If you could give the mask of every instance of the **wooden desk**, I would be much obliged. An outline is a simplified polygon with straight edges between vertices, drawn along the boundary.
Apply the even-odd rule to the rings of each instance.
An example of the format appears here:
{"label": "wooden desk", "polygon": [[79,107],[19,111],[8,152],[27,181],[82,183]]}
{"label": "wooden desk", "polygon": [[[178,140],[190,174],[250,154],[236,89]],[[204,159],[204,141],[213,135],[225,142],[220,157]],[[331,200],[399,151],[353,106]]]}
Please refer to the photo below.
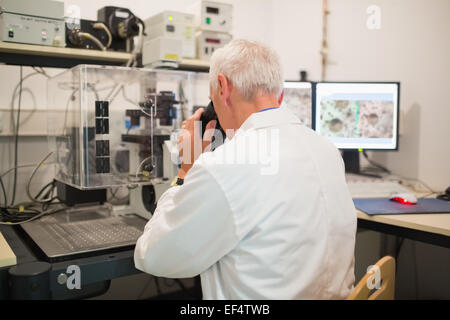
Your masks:
{"label": "wooden desk", "polygon": [[430,214],[412,214],[390,215],[373,215],[371,216],[357,209],[358,227],[359,227],[410,239],[450,248],[450,213]]}

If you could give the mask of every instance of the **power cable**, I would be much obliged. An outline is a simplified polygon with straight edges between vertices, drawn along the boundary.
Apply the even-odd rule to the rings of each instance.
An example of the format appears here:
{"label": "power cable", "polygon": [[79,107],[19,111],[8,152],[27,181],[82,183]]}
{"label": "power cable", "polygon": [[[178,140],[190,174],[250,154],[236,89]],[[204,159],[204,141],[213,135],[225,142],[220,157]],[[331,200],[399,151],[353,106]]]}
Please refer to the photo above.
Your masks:
{"label": "power cable", "polygon": [[13,187],[12,192],[13,192],[11,201],[11,205],[13,205],[15,201],[17,185],[17,177],[18,155],[18,144],[20,121],[20,114],[21,106],[22,94],[23,72],[23,68],[24,67],[20,66],[20,72],[19,93],[19,98],[17,114],[17,122],[15,130],[15,134],[14,155],[14,165],[15,171],[14,169]]}

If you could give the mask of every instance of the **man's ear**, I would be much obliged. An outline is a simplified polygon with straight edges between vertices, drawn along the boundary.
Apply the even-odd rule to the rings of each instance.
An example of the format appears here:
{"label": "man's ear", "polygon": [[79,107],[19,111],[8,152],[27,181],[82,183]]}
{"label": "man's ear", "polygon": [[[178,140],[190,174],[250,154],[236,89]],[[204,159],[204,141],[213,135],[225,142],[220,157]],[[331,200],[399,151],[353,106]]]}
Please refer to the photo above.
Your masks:
{"label": "man's ear", "polygon": [[218,92],[220,97],[224,103],[228,101],[231,95],[231,84],[229,80],[222,74],[218,74],[217,78],[218,84],[218,88],[219,92]]}
{"label": "man's ear", "polygon": [[217,78],[219,93],[222,96],[226,90],[227,88],[227,81],[226,77],[222,74],[218,74]]}
{"label": "man's ear", "polygon": [[278,99],[278,103],[280,107],[281,106],[284,96],[284,89],[283,89]]}

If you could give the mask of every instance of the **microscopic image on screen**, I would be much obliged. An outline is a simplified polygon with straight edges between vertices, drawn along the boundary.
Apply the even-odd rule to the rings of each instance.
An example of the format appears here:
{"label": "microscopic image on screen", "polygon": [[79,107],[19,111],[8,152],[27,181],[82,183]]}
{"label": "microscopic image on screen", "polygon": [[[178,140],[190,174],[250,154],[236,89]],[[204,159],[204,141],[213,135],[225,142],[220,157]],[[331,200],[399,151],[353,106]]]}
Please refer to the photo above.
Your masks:
{"label": "microscopic image on screen", "polygon": [[310,127],[312,122],[311,101],[311,88],[285,88],[283,101],[281,107],[283,108],[287,108],[293,112],[305,126]]}
{"label": "microscopic image on screen", "polygon": [[356,105],[357,101],[339,100],[321,100],[321,120],[320,122],[321,126],[320,130],[322,135],[332,137],[353,137],[357,136],[357,133],[355,124],[357,120],[356,109],[357,111]]}
{"label": "microscopic image on screen", "polygon": [[392,101],[378,101],[356,100],[323,100],[321,103],[321,131],[323,135],[331,137],[358,138],[393,138],[393,112],[394,107]]}
{"label": "microscopic image on screen", "polygon": [[392,101],[359,101],[359,112],[358,133],[360,137],[369,138],[393,138],[393,118],[394,106]]}
{"label": "microscopic image on screen", "polygon": [[327,83],[316,83],[313,100],[315,100],[314,127],[317,132],[330,140],[340,149],[362,149],[397,150],[398,133],[397,122],[398,124],[399,88],[399,83],[352,82],[345,82]]}

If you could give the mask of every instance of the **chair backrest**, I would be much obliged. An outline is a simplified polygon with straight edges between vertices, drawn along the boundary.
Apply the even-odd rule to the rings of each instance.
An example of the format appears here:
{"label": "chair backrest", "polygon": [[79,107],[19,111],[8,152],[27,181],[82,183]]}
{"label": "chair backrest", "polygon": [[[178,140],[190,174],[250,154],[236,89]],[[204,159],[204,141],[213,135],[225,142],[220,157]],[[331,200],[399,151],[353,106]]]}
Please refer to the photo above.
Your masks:
{"label": "chair backrest", "polygon": [[378,261],[375,265],[370,268],[366,274],[360,281],[348,297],[347,300],[393,300],[395,292],[395,259],[390,256],[385,256]]}

